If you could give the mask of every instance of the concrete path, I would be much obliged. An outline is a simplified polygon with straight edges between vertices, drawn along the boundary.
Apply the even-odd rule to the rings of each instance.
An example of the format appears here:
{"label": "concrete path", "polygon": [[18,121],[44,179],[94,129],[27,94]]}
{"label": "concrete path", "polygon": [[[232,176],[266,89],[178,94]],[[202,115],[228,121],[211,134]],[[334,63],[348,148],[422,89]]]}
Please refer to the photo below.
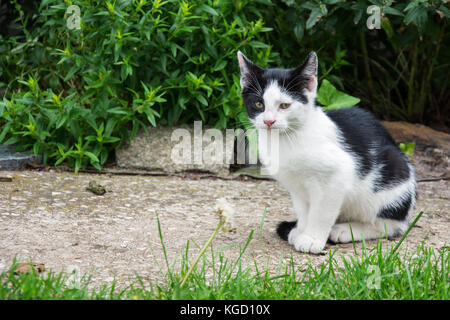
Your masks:
{"label": "concrete path", "polygon": [[[43,263],[47,270],[62,271],[78,270],[82,273],[92,273],[93,286],[111,282],[115,276],[121,287],[134,277],[134,270],[145,280],[159,281],[162,277],[161,269],[166,270],[157,227],[156,211],[159,215],[165,244],[171,263],[180,257],[189,238],[201,247],[216,228],[219,219],[216,213],[216,200],[223,197],[235,209],[234,232],[220,232],[213,243],[216,249],[231,245],[244,245],[251,230],[255,230],[254,239],[247,250],[247,257],[252,257],[262,266],[267,262],[270,269],[276,272],[281,259],[293,256],[295,263],[299,266],[308,259],[318,264],[327,260],[327,255],[307,255],[293,251],[291,247],[276,236],[275,228],[280,221],[294,219],[289,194],[274,181],[258,180],[242,180],[198,179],[194,175],[184,178],[160,176],[155,177],[81,174],[54,172],[27,171],[1,171],[0,175],[13,177],[11,182],[0,182],[0,272],[9,268],[15,255],[22,263],[31,259],[37,263]],[[450,180],[419,182],[419,199],[415,212],[426,211],[408,238],[406,246],[412,249],[424,240],[432,247],[441,248],[450,243]],[[85,189],[92,179],[106,187],[106,193],[100,197]],[[353,252],[352,244],[339,245],[327,245],[326,250],[336,248],[338,254],[346,255]],[[225,256],[234,257],[239,253],[238,246],[224,248]],[[192,261],[199,249],[191,242],[190,256]],[[267,212],[261,234],[260,227],[265,208]],[[376,242],[369,241],[368,246],[374,246]]]}

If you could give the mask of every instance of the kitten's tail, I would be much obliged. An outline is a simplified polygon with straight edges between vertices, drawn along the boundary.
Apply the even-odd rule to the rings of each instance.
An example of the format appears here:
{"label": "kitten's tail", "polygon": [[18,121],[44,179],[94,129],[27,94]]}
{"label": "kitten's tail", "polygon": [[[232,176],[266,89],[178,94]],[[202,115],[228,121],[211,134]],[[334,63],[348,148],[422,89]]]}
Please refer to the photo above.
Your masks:
{"label": "kitten's tail", "polygon": [[284,221],[280,223],[277,228],[277,233],[279,237],[283,240],[287,241],[288,240],[288,236],[291,230],[296,226],[297,222],[297,221],[290,222],[286,221]]}

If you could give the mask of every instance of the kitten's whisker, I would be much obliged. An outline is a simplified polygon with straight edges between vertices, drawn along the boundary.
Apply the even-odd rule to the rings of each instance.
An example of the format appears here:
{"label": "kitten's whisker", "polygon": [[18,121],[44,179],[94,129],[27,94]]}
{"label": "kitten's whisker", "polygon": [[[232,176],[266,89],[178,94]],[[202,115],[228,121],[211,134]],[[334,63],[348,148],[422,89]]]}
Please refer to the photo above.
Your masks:
{"label": "kitten's whisker", "polygon": [[247,84],[249,85],[248,87],[249,91],[250,89],[258,95],[261,95],[261,93],[258,88],[257,88],[251,83]]}
{"label": "kitten's whisker", "polygon": [[254,95],[258,97],[262,97],[260,96],[262,95],[258,94],[252,92],[247,93],[253,95]]}
{"label": "kitten's whisker", "polygon": [[[296,136],[295,133],[294,129],[293,131],[290,127],[287,127],[285,132],[290,144],[294,147],[295,145],[294,140],[293,142],[293,138],[295,140]],[[292,132],[294,135],[294,137],[291,136],[290,132]]]}
{"label": "kitten's whisker", "polygon": [[[262,93],[262,89],[255,75],[249,70],[248,70],[247,74],[250,78],[247,84],[249,89],[252,88],[256,93],[260,94]],[[253,82],[255,82],[258,86],[257,88]]]}
{"label": "kitten's whisker", "polygon": [[300,73],[300,74],[295,75],[289,82],[285,90],[288,91],[295,85],[295,81],[300,77],[304,75]]}
{"label": "kitten's whisker", "polygon": [[256,76],[253,72],[250,71],[248,72],[249,74],[253,79],[256,83],[257,84],[259,93],[262,95],[262,91],[263,91]]}

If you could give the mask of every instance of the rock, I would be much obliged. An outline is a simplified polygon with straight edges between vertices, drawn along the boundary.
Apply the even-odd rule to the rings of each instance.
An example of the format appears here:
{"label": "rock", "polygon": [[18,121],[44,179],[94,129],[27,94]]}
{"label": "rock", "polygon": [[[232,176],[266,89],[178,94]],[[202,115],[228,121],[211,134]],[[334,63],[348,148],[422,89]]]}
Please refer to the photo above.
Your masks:
{"label": "rock", "polygon": [[434,130],[426,126],[418,124],[412,124],[405,122],[400,122],[382,121],[383,125],[385,126],[397,143],[404,142],[404,143],[415,142],[415,147],[413,155],[410,159],[416,170],[416,175],[418,179],[422,179],[437,178],[441,177],[445,178],[449,176],[450,158],[450,135],[446,133]]}
{"label": "rock", "polygon": [[[220,176],[230,176],[230,164],[235,151],[234,147],[227,147],[226,133],[222,131],[222,147],[224,157],[218,161],[208,163],[205,159],[205,152],[215,148],[218,140],[213,140],[205,135],[206,130],[202,129],[200,124],[200,133],[202,138],[202,146],[198,148],[198,142],[194,143],[194,126],[183,125],[177,128],[161,127],[149,128],[149,134],[140,131],[130,144],[116,151],[116,158],[118,167],[140,169],[162,172],[167,174],[190,171],[205,172]],[[435,169],[447,171],[447,161],[450,154],[450,135],[443,132],[437,131],[423,125],[403,122],[382,121],[383,124],[398,143],[402,142],[407,143],[416,142],[415,152],[426,151],[428,160],[429,153],[433,153],[432,158],[443,164]],[[172,142],[172,136],[177,129],[185,130],[190,138],[187,145],[190,152],[187,156],[189,161],[184,163],[177,163],[173,158],[174,150],[181,145],[181,138],[175,134]],[[234,172],[232,176],[247,175],[256,178],[268,179],[260,174],[257,166],[244,165],[240,170]],[[203,155],[203,161],[194,161]]]}
{"label": "rock", "polygon": [[413,124],[405,122],[382,121],[382,123],[398,143],[403,142],[415,142],[417,148],[425,149],[431,147],[441,149],[448,155],[450,155],[450,135],[441,131],[437,131],[421,124]]}
{"label": "rock", "polygon": [[13,178],[9,176],[0,176],[0,182],[12,182],[13,180]]}
{"label": "rock", "polygon": [[106,189],[101,185],[96,182],[95,180],[91,180],[89,183],[88,188],[87,186],[86,190],[91,192],[97,195],[103,195],[106,193]]}
{"label": "rock", "polygon": [[14,152],[15,147],[11,145],[0,145],[0,170],[22,169],[23,166],[29,164],[37,165],[42,163],[42,156],[38,155],[36,156],[29,152]]}
{"label": "rock", "polygon": [[[129,145],[116,150],[116,159],[118,167],[128,168],[143,169],[155,171],[162,171],[166,173],[174,173],[188,171],[208,172],[220,176],[228,176],[230,167],[230,163],[234,152],[233,146],[227,148],[226,139],[226,134],[222,130],[222,139],[212,139],[205,135],[207,129],[195,127],[184,125],[176,128],[165,127],[149,128],[149,132],[148,136],[144,131],[139,132]],[[221,147],[223,156],[220,160],[216,154],[207,150],[220,150]],[[180,162],[180,158],[173,155],[181,155],[185,156],[186,161]],[[207,161],[206,155],[212,154],[211,161]],[[194,137],[194,131],[201,134]],[[201,146],[197,145],[201,140]]]}
{"label": "rock", "polygon": [[39,274],[45,271],[45,267],[44,264],[38,263],[21,263],[15,268],[14,273],[14,274],[19,275],[17,274],[32,273],[34,268],[38,275]]}

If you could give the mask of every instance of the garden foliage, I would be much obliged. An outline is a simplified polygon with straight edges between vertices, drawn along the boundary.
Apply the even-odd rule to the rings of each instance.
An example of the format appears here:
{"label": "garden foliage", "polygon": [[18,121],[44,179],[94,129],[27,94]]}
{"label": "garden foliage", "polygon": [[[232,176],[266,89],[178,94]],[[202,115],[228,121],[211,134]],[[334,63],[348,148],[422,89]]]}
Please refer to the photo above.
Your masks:
{"label": "garden foliage", "polygon": [[[299,63],[312,47],[318,52],[321,69],[321,77],[330,80],[342,89],[361,99],[361,106],[372,111],[380,118],[390,120],[401,120],[431,124],[439,124],[441,128],[450,126],[450,34],[448,28],[450,13],[448,1],[430,0],[395,1],[391,0],[359,0],[355,1],[335,0],[302,1],[297,0],[277,1],[276,12],[264,15],[265,24],[277,31],[268,34],[268,42],[279,50],[283,65]],[[368,30],[367,21],[371,15],[367,13],[370,6],[377,6],[380,10],[380,29]]]}
{"label": "garden foliage", "polygon": [[[358,103],[385,118],[422,121],[428,113],[433,121],[446,112],[449,98],[448,8],[440,1],[393,2],[389,1],[279,1],[261,0],[257,1],[109,0],[79,0],[73,1],[43,0],[36,4],[24,1],[11,0],[6,15],[13,18],[0,34],[0,94],[4,96],[0,102],[0,143],[16,144],[19,149],[30,149],[44,156],[44,160],[57,164],[65,161],[77,170],[88,165],[100,168],[112,154],[113,150],[133,137],[139,129],[159,125],[173,125],[200,120],[219,129],[242,126],[249,121],[240,99],[239,72],[235,53],[240,49],[258,65],[292,67],[300,64],[309,51],[316,50],[321,64],[319,102],[328,108],[347,107]],[[382,30],[367,31],[367,6],[378,4],[383,11]],[[74,15],[66,10],[71,4],[80,7],[80,29],[69,28],[67,23]],[[354,98],[340,91],[350,92]]]}

